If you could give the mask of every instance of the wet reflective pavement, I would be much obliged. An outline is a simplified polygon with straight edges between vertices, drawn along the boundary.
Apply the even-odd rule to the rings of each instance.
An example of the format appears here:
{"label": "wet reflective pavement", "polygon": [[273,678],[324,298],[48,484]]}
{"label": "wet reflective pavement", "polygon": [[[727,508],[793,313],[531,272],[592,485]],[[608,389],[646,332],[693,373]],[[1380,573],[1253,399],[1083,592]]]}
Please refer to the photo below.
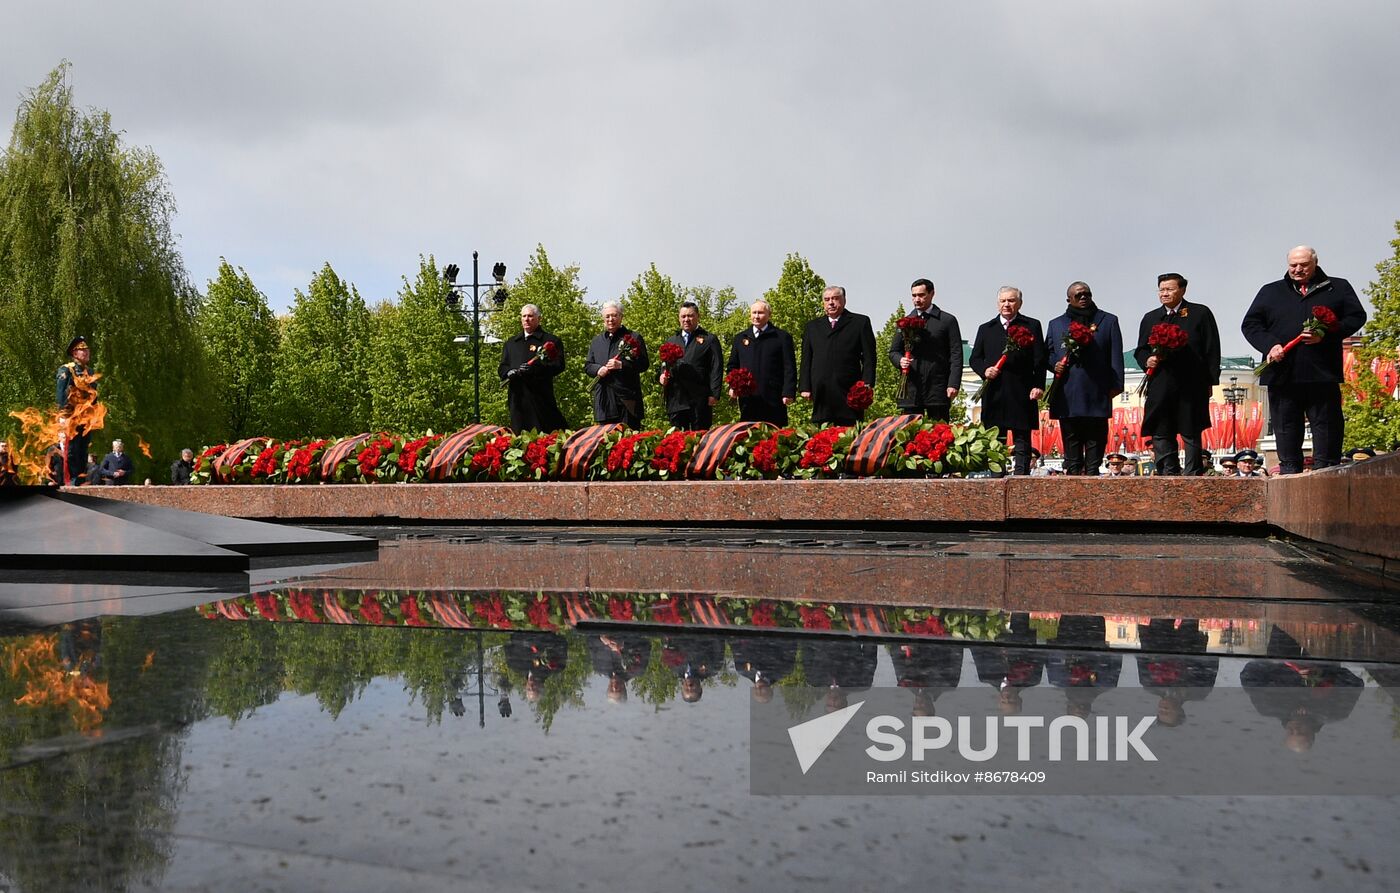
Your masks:
{"label": "wet reflective pavement", "polygon": [[[1093,709],[1116,699],[1189,729],[1241,684],[1275,688],[1280,696],[1244,701],[1236,724],[1251,744],[1308,760],[1336,760],[1342,740],[1375,740],[1374,753],[1390,761],[1400,723],[1400,617],[1388,582],[1271,540],[1200,537],[904,536],[890,534],[588,531],[463,531],[385,530],[379,562],[248,579],[244,588],[168,593],[170,613],[122,612],[50,626],[35,625],[35,606],[83,611],[54,588],[29,597],[8,590],[0,650],[0,884],[22,889],[735,889],[864,889],[892,883],[975,889],[1014,884],[1060,889],[1391,889],[1400,860],[1389,841],[1400,827],[1394,796],[1178,796],[1039,796],[793,797],[750,794],[749,722],[753,703],[800,721],[874,686],[905,688],[910,714],[930,713],[955,696],[983,701],[988,711]],[[1297,702],[1319,685],[1337,695],[1299,727]]]}

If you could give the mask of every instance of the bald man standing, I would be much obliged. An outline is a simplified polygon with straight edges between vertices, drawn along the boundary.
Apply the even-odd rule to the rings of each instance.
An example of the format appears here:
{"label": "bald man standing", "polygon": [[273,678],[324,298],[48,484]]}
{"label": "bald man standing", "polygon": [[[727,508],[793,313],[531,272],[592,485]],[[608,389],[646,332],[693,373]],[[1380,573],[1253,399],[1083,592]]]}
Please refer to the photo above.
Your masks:
{"label": "bald man standing", "polygon": [[[1302,244],[1287,253],[1287,272],[1282,279],[1262,286],[1242,321],[1242,335],[1271,362],[1259,379],[1267,390],[1281,474],[1296,474],[1303,471],[1304,419],[1312,428],[1314,468],[1319,469],[1340,464],[1343,427],[1341,395],[1343,340],[1364,326],[1367,315],[1349,281],[1329,277],[1318,265],[1317,252]],[[1321,335],[1304,333],[1304,323],[1313,315],[1314,306],[1324,306],[1336,313],[1337,326]],[[1302,342],[1287,354],[1283,346],[1302,333]]]}

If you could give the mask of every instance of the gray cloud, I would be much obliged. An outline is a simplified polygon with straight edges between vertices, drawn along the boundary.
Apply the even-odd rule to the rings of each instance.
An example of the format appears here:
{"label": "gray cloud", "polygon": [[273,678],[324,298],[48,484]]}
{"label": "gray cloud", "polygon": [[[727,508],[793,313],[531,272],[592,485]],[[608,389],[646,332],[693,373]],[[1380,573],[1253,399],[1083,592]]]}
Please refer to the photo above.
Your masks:
{"label": "gray cloud", "polygon": [[1244,352],[1235,324],[1261,281],[1282,275],[1284,252],[1299,241],[1317,244],[1325,268],[1362,286],[1385,255],[1400,205],[1392,147],[1400,143],[1393,48],[1400,7],[1380,0],[1339,5],[1197,1],[1160,6],[1112,2],[937,4],[742,3],[250,4],[211,9],[188,3],[33,5],[7,13],[0,96],[17,97],[63,57],[71,60],[79,102],[109,109],[132,143],[152,146],[166,163],[181,211],[177,224],[189,270],[202,285],[223,255],[245,267],[279,305],[326,260],[372,300],[391,296],[422,252],[462,263],[474,248],[517,269],[537,242],[559,262],[579,261],[593,300],[616,297],[650,261],[682,282],[733,286],[749,298],[771,284],[786,251],[802,251],[825,277],[849,286],[853,306],[883,318],[922,274],[937,281],[940,301],[970,325],[991,316],[996,287],[1010,281],[1026,290],[1028,311],[1045,318],[1059,314],[1067,282],[1083,277],[1129,328],[1154,299],[1156,273],[1173,268],[1192,278],[1192,297],[1215,305],[1230,351]]}

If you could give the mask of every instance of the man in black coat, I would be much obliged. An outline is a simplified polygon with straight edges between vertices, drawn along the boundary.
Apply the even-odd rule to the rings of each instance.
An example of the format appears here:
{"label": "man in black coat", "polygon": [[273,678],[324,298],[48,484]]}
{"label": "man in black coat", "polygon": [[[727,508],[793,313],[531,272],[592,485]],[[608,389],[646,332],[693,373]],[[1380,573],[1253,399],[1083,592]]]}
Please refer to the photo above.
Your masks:
{"label": "man in black coat", "polygon": [[922,318],[925,328],[907,345],[903,330],[896,330],[889,353],[890,360],[901,375],[907,374],[906,396],[898,401],[899,409],[913,413],[922,412],[928,419],[948,422],[952,400],[960,390],[963,368],[962,340],[958,322],[954,316],[933,304],[934,286],[930,280],[921,277],[910,286],[913,310],[908,316]]}
{"label": "man in black coat", "polygon": [[722,350],[718,339],[699,325],[699,309],[696,303],[688,301],[682,304],[678,314],[680,330],[665,342],[681,347],[684,353],[673,370],[663,370],[660,377],[664,392],[667,413],[674,428],[689,430],[706,430],[712,426],[713,407],[718,401],[723,384],[724,366]]}
{"label": "man in black coat", "polygon": [[[1281,475],[1303,472],[1304,418],[1312,427],[1314,467],[1319,469],[1340,464],[1343,424],[1340,390],[1343,340],[1360,329],[1368,317],[1351,285],[1346,280],[1330,278],[1319,267],[1315,249],[1300,245],[1289,252],[1287,274],[1280,280],[1263,285],[1243,319],[1241,330],[1247,341],[1271,362],[1259,379],[1268,389],[1270,413],[1276,440]],[[1312,315],[1313,306],[1327,306],[1337,317],[1336,327],[1322,335],[1303,333],[1303,325]],[[1302,333],[1302,342],[1286,354],[1283,346]]]}
{"label": "man in black coat", "polygon": [[[640,376],[650,365],[645,343],[640,334],[631,331],[623,325],[622,310],[617,302],[608,302],[603,305],[604,332],[593,338],[585,361],[585,372],[588,377],[597,379],[593,394],[594,418],[598,424],[622,422],[629,428],[640,429],[644,414],[643,397]],[[624,360],[619,354],[625,339],[629,336],[635,339],[636,347]]]}
{"label": "man in black coat", "polygon": [[[1024,476],[1030,473],[1031,432],[1039,427],[1039,399],[1043,395],[1048,364],[1048,353],[1040,321],[1021,314],[1022,294],[1018,288],[1006,286],[1000,289],[997,296],[998,316],[980,326],[976,334],[969,361],[972,369],[987,382],[982,397],[981,425],[1000,428],[1004,442],[1009,432],[1013,438],[1013,474]],[[1013,325],[1025,327],[1035,339],[1030,348],[1017,350],[1008,355],[1001,369],[995,368],[1005,350],[1008,328]]]}
{"label": "man in black coat", "polygon": [[[1148,312],[1141,321],[1134,357],[1148,376],[1141,430],[1152,437],[1156,474],[1198,476],[1205,474],[1202,458],[1201,432],[1211,426],[1209,403],[1214,386],[1219,383],[1221,356],[1219,332],[1209,307],[1184,300],[1188,280],[1178,272],[1158,275],[1158,295],[1161,306]],[[1149,342],[1152,331],[1159,324],[1175,325],[1186,333],[1186,347],[1156,355]],[[1177,452],[1178,435],[1185,446],[1184,471]]]}
{"label": "man in black coat", "polygon": [[[737,334],[732,344],[728,364],[728,370],[747,369],[754,377],[757,387],[756,393],[746,397],[738,397],[741,421],[762,421],[785,427],[788,423],[788,407],[796,396],[797,376],[794,341],[789,333],[771,324],[771,308],[767,302],[761,300],[753,303],[750,309],[751,327]],[[729,397],[738,396],[730,388]]]}
{"label": "man in black coat", "polygon": [[563,343],[558,337],[542,329],[540,313],[536,305],[528,304],[521,308],[522,332],[504,342],[499,372],[500,379],[507,384],[507,397],[512,429],[518,432],[533,430],[548,432],[565,429],[567,424],[557,404],[553,389],[553,379],[564,371],[565,356]]}
{"label": "man in black coat", "polygon": [[825,316],[807,323],[803,336],[799,386],[802,398],[813,401],[812,421],[817,424],[852,425],[865,416],[851,409],[847,402],[849,389],[859,380],[873,388],[875,384],[877,355],[876,343],[869,317],[846,311],[846,292],[843,286],[827,286],[822,295]]}
{"label": "man in black coat", "polygon": [[186,448],[181,451],[181,457],[171,465],[171,485],[190,485],[194,466],[194,454],[192,449]]}
{"label": "man in black coat", "polygon": [[130,456],[124,452],[123,440],[117,439],[112,442],[112,451],[105,455],[97,473],[99,482],[108,485],[124,485],[129,484],[134,470],[134,463]]}

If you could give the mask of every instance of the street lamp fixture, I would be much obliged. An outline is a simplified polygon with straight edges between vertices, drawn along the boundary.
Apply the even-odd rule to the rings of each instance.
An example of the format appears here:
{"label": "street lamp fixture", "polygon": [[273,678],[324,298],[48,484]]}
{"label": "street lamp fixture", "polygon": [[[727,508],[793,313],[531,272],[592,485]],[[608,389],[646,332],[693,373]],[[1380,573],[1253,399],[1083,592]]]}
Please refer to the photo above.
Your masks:
{"label": "street lamp fixture", "polygon": [[[470,318],[472,323],[471,334],[454,338],[454,342],[459,343],[469,340],[472,344],[474,397],[473,402],[473,423],[480,423],[480,347],[484,340],[481,334],[481,315],[501,310],[510,296],[505,286],[506,266],[503,262],[496,262],[492,269],[493,284],[480,282],[479,269],[479,253],[474,251],[472,255],[472,280],[470,284],[455,282],[461,271],[457,264],[448,264],[443,271],[447,292],[444,298],[447,308],[465,319]],[[470,309],[463,304],[469,289],[471,298]],[[499,343],[499,339],[491,338],[486,343]],[[487,303],[483,306],[483,297]]]}
{"label": "street lamp fixture", "polygon": [[1230,385],[1223,389],[1223,395],[1225,400],[1230,407],[1231,431],[1231,445],[1232,451],[1237,451],[1236,437],[1238,428],[1237,423],[1237,406],[1242,403],[1247,392],[1246,388],[1237,386],[1237,377],[1233,376],[1229,379]]}

